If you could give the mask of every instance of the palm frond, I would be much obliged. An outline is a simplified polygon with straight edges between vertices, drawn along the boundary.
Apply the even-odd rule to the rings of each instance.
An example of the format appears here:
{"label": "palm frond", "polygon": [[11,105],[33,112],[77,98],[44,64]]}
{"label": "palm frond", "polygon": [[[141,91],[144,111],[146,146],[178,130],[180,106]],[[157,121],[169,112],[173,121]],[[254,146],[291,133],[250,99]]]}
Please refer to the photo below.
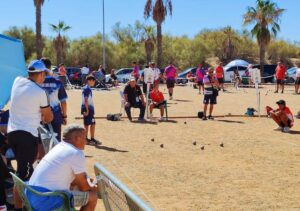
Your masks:
{"label": "palm frond", "polygon": [[144,16],[145,18],[149,18],[152,13],[153,8],[152,1],[153,0],[147,0],[144,10]]}

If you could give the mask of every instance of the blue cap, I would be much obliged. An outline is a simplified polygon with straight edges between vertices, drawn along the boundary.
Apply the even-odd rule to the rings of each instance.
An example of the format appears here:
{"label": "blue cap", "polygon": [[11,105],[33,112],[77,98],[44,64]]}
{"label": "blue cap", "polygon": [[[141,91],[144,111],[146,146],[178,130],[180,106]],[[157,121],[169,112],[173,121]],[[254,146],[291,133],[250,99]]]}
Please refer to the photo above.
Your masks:
{"label": "blue cap", "polygon": [[49,72],[49,71],[46,67],[44,63],[40,60],[33,60],[28,66],[28,72],[36,73],[41,72]]}

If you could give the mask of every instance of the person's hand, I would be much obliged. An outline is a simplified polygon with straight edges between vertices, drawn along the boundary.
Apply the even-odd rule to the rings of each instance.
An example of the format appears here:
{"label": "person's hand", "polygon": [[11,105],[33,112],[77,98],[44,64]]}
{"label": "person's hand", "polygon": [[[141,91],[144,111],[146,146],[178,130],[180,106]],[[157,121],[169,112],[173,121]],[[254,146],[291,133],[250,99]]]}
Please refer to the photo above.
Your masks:
{"label": "person's hand", "polygon": [[89,115],[89,111],[87,111],[83,113],[84,116],[88,116]]}
{"label": "person's hand", "polygon": [[128,102],[126,102],[125,105],[125,107],[130,107],[130,103]]}

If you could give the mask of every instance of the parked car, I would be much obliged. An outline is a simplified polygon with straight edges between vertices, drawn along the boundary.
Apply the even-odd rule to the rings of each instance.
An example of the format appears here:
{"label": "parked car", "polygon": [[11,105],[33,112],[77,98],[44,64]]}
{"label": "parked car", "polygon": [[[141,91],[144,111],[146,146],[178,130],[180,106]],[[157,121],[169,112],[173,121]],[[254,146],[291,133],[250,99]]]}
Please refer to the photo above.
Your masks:
{"label": "parked car", "polygon": [[[275,72],[277,65],[264,65],[264,72],[262,76],[260,77],[262,77],[264,82],[267,83],[273,83],[275,81],[274,74],[275,76]],[[260,65],[258,63],[257,65],[253,65],[253,69],[254,68],[260,69]]]}
{"label": "parked car", "polygon": [[293,67],[287,70],[286,78],[286,82],[289,83],[295,83],[296,79],[296,73],[297,67]]}
{"label": "parked car", "polygon": [[[133,69],[131,68],[122,68],[118,70],[115,73],[117,77],[118,82],[120,83],[124,83],[128,82],[131,76],[131,73]],[[111,79],[110,74],[107,74],[105,77],[106,84],[107,83],[111,83]]]}
{"label": "parked car", "polygon": [[[75,85],[81,85],[81,68],[75,67],[66,67],[66,70],[68,78],[71,83]],[[58,68],[55,65],[54,67],[53,65],[52,70],[55,76],[59,76]]]}

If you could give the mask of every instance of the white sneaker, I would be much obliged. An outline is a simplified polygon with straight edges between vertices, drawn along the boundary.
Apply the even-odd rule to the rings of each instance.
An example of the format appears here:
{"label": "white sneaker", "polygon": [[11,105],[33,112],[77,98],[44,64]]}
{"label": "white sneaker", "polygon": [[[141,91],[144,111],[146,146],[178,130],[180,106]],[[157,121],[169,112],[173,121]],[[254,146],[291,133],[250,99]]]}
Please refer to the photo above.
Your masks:
{"label": "white sneaker", "polygon": [[161,121],[165,121],[167,119],[165,117],[161,117],[160,120]]}
{"label": "white sneaker", "polygon": [[288,127],[284,127],[282,132],[287,133],[291,132],[290,131],[290,128]]}
{"label": "white sneaker", "polygon": [[154,119],[153,118],[153,114],[150,114],[149,117],[150,120]]}
{"label": "white sneaker", "polygon": [[282,131],[284,129],[281,127],[277,127],[279,128],[274,129],[274,131]]}

